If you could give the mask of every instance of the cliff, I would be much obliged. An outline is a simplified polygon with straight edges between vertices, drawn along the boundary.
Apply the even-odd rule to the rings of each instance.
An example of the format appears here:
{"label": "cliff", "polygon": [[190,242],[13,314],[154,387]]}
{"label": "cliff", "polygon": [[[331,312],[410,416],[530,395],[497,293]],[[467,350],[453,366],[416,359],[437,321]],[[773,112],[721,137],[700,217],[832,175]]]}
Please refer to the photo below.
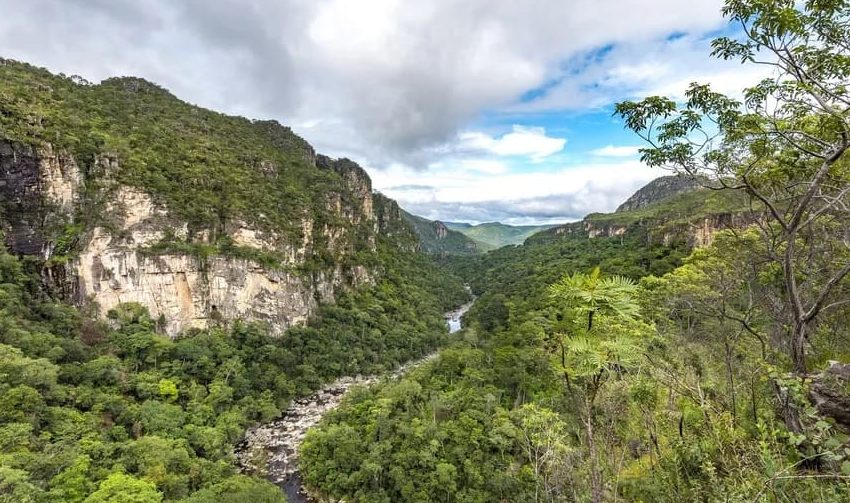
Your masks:
{"label": "cliff", "polygon": [[232,320],[264,321],[276,335],[306,320],[321,302],[332,302],[341,291],[373,283],[381,272],[377,256],[383,248],[389,253],[406,253],[417,249],[415,238],[395,202],[372,192],[371,181],[364,170],[348,159],[335,160],[315,153],[308,143],[275,121],[254,121],[218,114],[182,102],[154,84],[135,78],[110,79],[96,86],[14,62],[0,60],[0,223],[7,247],[16,254],[36,257],[42,261],[45,281],[54,293],[81,305],[92,305],[102,317],[118,304],[134,302],[144,305],[168,335]]}

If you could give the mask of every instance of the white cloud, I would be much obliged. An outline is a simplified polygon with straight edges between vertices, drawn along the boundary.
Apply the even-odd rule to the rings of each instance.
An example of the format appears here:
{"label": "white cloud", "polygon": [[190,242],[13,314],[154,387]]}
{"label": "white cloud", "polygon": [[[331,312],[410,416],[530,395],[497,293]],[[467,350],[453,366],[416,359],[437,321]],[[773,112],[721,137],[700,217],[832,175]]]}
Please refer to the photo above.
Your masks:
{"label": "white cloud", "polygon": [[[635,48],[627,62],[654,61],[653,45],[673,31],[702,32],[723,26],[720,11],[722,0],[686,2],[679,0],[557,0],[430,0],[426,2],[335,0],[181,0],[85,0],[62,2],[55,0],[0,0],[0,54],[96,80],[117,74],[134,74],[154,80],[190,101],[225,111],[280,119],[285,123],[314,125],[300,130],[322,151],[360,157],[382,166],[451,139],[483,111],[506,107],[527,91],[562,76],[570,61],[607,44]],[[593,106],[598,100],[583,100],[588,93],[581,92],[575,107]],[[31,29],[36,19],[40,29]]]}
{"label": "white cloud", "polygon": [[497,138],[481,132],[464,132],[459,135],[458,149],[466,151],[489,153],[499,156],[526,156],[535,161],[539,161],[562,150],[566,144],[566,139],[547,136],[544,127],[526,127],[518,125],[514,125],[511,132]]}
{"label": "white cloud", "polygon": [[453,164],[436,164],[423,171],[400,165],[373,174],[375,188],[398,200],[404,208],[430,218],[443,220],[460,219],[480,222],[495,220],[511,223],[543,222],[574,220],[594,211],[612,211],[638,188],[661,174],[658,170],[649,168],[636,160],[610,163],[597,163],[558,168],[549,166],[546,172],[513,170],[501,175],[483,177],[469,169]]}
{"label": "white cloud", "polygon": [[632,157],[637,156],[640,146],[621,146],[607,145],[607,146],[591,151],[591,154],[602,157]]}

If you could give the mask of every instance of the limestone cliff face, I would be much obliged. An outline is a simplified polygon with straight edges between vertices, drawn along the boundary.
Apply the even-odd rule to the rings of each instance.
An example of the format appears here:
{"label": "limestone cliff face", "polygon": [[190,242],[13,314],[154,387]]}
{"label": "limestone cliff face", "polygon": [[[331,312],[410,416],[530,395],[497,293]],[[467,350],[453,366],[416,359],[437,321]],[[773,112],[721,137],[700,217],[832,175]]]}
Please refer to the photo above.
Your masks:
{"label": "limestone cliff face", "polygon": [[[53,266],[54,275],[62,276],[66,293],[78,304],[95,304],[101,316],[123,303],[135,302],[145,306],[170,336],[191,328],[205,328],[224,321],[241,320],[266,322],[272,333],[280,334],[294,324],[304,323],[320,302],[331,302],[341,290],[372,283],[376,273],[346,258],[365,233],[367,251],[375,251],[376,234],[391,229],[402,234],[408,227],[386,202],[380,215],[376,214],[370,180],[364,171],[349,160],[336,161],[320,156],[314,158],[317,168],[336,170],[342,180],[341,190],[328,193],[326,204],[332,218],[318,223],[310,213],[302,216],[298,238],[286,237],[268,229],[258,229],[236,218],[226,223],[222,230],[241,254],[197,254],[156,247],[167,240],[202,246],[211,244],[211,231],[191,229],[188,223],[175,218],[154,196],[134,187],[113,183],[101,195],[97,223],[76,236],[76,251],[71,258]],[[85,181],[73,157],[47,146],[37,149],[0,142],[0,195],[6,245],[17,254],[38,255],[49,262],[53,258],[62,227],[72,223],[84,205]],[[280,262],[273,267],[263,266],[249,255],[253,252],[272,253]],[[319,252],[334,257],[333,262],[307,267]],[[94,163],[106,172],[119,161],[103,156]]]}
{"label": "limestone cliff face", "polygon": [[551,235],[596,238],[621,237],[631,232],[643,232],[648,242],[655,242],[670,245],[676,242],[684,242],[690,247],[708,246],[712,243],[715,235],[722,230],[738,228],[743,228],[753,223],[751,219],[744,215],[731,213],[724,213],[696,217],[692,221],[668,223],[658,219],[648,219],[644,221],[637,221],[627,225],[615,222],[601,221],[596,221],[591,218],[557,227],[546,232]]}
{"label": "limestone cliff face", "polygon": [[660,243],[665,245],[684,244],[690,247],[708,246],[720,230],[748,227],[758,217],[750,211],[740,193],[729,191],[715,191],[704,188],[708,181],[676,176],[669,176],[656,179],[637,191],[613,213],[608,214],[594,213],[577,222],[573,222],[547,230],[530,238],[532,242],[570,236],[582,238],[641,237],[648,243]]}
{"label": "limestone cliff face", "polygon": [[50,253],[49,244],[43,237],[54,229],[63,225],[65,221],[73,218],[73,210],[82,181],[80,171],[73,157],[61,152],[54,152],[50,145],[39,148],[28,147],[0,140],[0,215],[5,215],[2,229],[9,247],[15,253],[29,255],[46,255]]}

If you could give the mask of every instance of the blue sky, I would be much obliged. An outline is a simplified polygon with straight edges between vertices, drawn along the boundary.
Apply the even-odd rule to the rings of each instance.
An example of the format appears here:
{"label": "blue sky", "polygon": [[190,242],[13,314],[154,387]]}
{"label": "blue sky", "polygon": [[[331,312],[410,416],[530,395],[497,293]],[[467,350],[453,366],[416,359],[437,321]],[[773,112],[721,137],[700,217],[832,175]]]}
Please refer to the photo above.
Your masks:
{"label": "blue sky", "polygon": [[[759,80],[764,70],[709,58],[711,38],[731,30],[721,15],[722,0],[435,0],[422,3],[391,0],[85,0],[64,3],[57,0],[0,0],[0,54],[94,81],[117,75],[135,75],[157,82],[185,100],[220,111],[255,118],[272,118],[291,126],[325,155],[350,157],[368,169],[376,189],[398,200],[406,209],[429,218],[477,222],[498,220],[510,223],[556,222],[577,219],[592,211],[610,211],[642,184],[663,173],[641,165],[636,154],[640,141],[611,116],[614,102],[658,94],[678,98],[692,81],[709,82],[722,92],[735,93]],[[39,19],[40,30],[31,30],[31,19]]]}

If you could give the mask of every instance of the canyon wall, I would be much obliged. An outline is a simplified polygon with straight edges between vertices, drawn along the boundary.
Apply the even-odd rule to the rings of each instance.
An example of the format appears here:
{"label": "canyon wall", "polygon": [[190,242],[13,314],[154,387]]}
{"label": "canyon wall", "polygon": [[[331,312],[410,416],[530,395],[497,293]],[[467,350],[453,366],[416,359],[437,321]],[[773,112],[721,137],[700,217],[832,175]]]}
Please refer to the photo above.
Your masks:
{"label": "canyon wall", "polygon": [[[296,238],[281,236],[271,230],[254,227],[236,218],[227,222],[214,238],[211,229],[190,229],[190,224],[175,217],[154,196],[139,188],[110,182],[109,172],[117,169],[119,160],[100,155],[92,165],[98,176],[99,191],[95,197],[73,156],[47,145],[37,148],[0,141],[0,207],[6,244],[15,254],[41,257],[50,276],[60,280],[59,289],[78,305],[93,305],[101,316],[123,303],[139,303],[147,308],[165,333],[173,336],[190,328],[205,328],[228,319],[265,322],[273,334],[280,334],[292,325],[305,322],[321,302],[332,302],[341,290],[374,283],[377,272],[354,260],[355,241],[374,254],[379,233],[409,235],[395,202],[380,196],[378,213],[368,175],[353,162],[313,156],[316,168],[335,171],[342,181],[341,190],[328,192],[324,207],[333,218],[323,218],[321,223],[309,212],[301,217]],[[223,232],[234,253],[221,253],[212,241],[221,242]],[[264,265],[254,254],[275,257],[274,265]],[[96,205],[97,219],[84,214]],[[319,254],[334,259],[316,264]],[[181,243],[182,249],[168,243]]]}

